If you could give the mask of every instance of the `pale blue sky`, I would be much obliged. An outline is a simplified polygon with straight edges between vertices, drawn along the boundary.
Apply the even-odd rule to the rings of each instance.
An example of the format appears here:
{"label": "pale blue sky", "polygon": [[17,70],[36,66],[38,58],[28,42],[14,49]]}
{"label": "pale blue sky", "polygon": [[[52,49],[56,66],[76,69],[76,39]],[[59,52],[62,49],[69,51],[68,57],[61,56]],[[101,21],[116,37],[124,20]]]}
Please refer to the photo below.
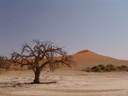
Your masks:
{"label": "pale blue sky", "polygon": [[100,54],[113,57],[116,58],[123,59],[127,59],[128,61],[128,1],[126,0],[0,0],[0,55],[8,55],[14,50],[19,51],[23,42],[32,43],[30,42],[34,39],[39,39],[43,41],[47,40],[52,42],[56,45],[63,47],[70,53],[68,54],[73,54],[81,50],[88,49]]}

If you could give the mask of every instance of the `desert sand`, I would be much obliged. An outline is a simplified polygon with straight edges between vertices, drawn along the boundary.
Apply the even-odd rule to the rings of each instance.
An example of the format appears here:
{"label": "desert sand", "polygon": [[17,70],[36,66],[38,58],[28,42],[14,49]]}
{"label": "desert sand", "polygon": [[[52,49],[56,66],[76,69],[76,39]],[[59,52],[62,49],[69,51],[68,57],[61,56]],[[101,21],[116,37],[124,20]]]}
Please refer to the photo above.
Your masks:
{"label": "desert sand", "polygon": [[43,84],[30,84],[31,81],[32,83],[33,77],[34,76],[32,72],[33,71],[11,71],[0,75],[0,96],[128,96],[128,72],[114,72],[96,73],[92,73],[94,72],[89,73],[80,71],[70,70],[64,70],[60,69],[53,72],[42,72],[40,79]]}
{"label": "desert sand", "polygon": [[84,68],[100,64],[112,64],[116,66],[117,65],[128,65],[128,61],[122,60],[120,60],[97,54],[88,50],[84,50],[77,53],[73,55],[73,60],[76,61],[76,66],[69,69],[70,68],[65,68],[65,67],[57,69],[55,72],[49,72],[45,71],[41,73],[40,80],[42,84],[31,84],[32,80],[33,82],[34,75],[32,71],[11,71],[0,74],[0,96],[128,96],[128,72],[87,72],[79,71],[83,68]]}
{"label": "desert sand", "polygon": [[84,68],[90,67],[101,64],[106,65],[111,64],[115,66],[119,66],[124,65],[128,66],[128,60],[121,60],[106,56],[102,55],[100,55],[92,51],[88,50],[84,50],[77,52],[77,53],[72,55],[73,59],[73,61],[77,62],[76,63],[76,67],[75,65],[74,69],[80,70]]}

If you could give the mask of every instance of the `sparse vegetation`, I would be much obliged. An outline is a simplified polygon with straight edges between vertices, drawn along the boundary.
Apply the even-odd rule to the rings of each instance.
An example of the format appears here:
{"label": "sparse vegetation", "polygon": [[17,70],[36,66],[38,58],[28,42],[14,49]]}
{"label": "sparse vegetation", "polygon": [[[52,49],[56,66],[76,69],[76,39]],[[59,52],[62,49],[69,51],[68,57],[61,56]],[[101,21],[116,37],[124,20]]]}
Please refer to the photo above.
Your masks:
{"label": "sparse vegetation", "polygon": [[128,67],[126,65],[122,65],[121,68],[124,69]]}
{"label": "sparse vegetation", "polygon": [[100,72],[101,70],[102,69],[98,66],[95,66],[91,68],[91,71],[96,72]]}
{"label": "sparse vegetation", "polygon": [[50,42],[42,42],[38,40],[34,40],[34,46],[31,46],[26,43],[23,46],[21,53],[13,52],[12,55],[11,61],[15,64],[20,64],[21,66],[25,66],[25,64],[28,68],[33,70],[35,77],[33,81],[33,83],[40,83],[40,80],[39,79],[41,71],[45,69],[46,68],[48,68],[52,71],[57,68],[58,68],[60,64],[64,65],[68,65],[66,66],[70,67],[70,64],[73,63],[71,59],[71,56],[67,55],[67,52],[66,52],[59,47],[55,46]]}
{"label": "sparse vegetation", "polygon": [[106,65],[104,70],[108,72],[113,71],[116,69],[114,65],[110,64],[108,65]]}
{"label": "sparse vegetation", "polygon": [[5,62],[4,58],[1,56],[0,57],[0,67],[2,67]]}
{"label": "sparse vegetation", "polygon": [[85,69],[82,69],[82,71],[91,72],[105,72],[118,71],[128,71],[128,67],[125,65],[119,66],[115,66],[111,64],[106,65],[100,64],[96,66],[94,66],[90,68],[89,67]]}
{"label": "sparse vegetation", "polygon": [[8,61],[5,57],[1,56],[0,57],[0,73],[4,73],[2,72],[7,69],[8,65]]}
{"label": "sparse vegetation", "polygon": [[5,57],[1,56],[0,57],[0,68],[6,68],[8,61]]}
{"label": "sparse vegetation", "polygon": [[104,70],[105,68],[105,66],[101,64],[99,66],[101,70]]}

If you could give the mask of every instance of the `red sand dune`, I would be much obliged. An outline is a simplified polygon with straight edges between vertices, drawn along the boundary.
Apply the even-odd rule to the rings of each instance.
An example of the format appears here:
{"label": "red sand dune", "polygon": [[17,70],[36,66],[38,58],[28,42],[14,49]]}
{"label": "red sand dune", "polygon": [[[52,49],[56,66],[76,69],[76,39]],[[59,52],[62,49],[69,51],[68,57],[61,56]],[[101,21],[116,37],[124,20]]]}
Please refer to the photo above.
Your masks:
{"label": "red sand dune", "polygon": [[[110,57],[97,54],[96,53],[89,50],[84,50],[80,51],[75,54],[71,55],[73,58],[72,58],[75,63],[75,67],[73,63],[72,68],[69,68],[72,69],[76,69],[74,70],[78,69],[79,70],[85,68],[90,67],[101,64],[107,65],[108,64],[112,64],[116,66],[125,65],[127,65],[128,67],[128,61],[126,60],[121,60],[115,59]],[[18,68],[23,69],[20,67],[16,68],[18,67],[16,66],[12,66],[12,69],[20,69]],[[62,66],[60,65],[61,68],[64,68],[69,69],[66,65],[64,66]],[[22,68],[25,69],[27,69],[27,67]]]}
{"label": "red sand dune", "polygon": [[101,64],[107,65],[108,64],[112,64],[116,66],[123,65],[127,65],[128,67],[128,61],[126,60],[121,60],[115,59],[110,57],[97,54],[89,50],[83,50],[76,53],[77,54],[72,55],[73,59],[73,61],[77,62],[76,63],[76,66],[72,68],[78,69],[82,69],[88,67],[90,67]]}
{"label": "red sand dune", "polygon": [[73,60],[78,61],[102,61],[108,59],[109,57],[101,55],[99,55],[91,51],[87,50],[83,50],[78,52],[75,54],[71,56],[73,56]]}

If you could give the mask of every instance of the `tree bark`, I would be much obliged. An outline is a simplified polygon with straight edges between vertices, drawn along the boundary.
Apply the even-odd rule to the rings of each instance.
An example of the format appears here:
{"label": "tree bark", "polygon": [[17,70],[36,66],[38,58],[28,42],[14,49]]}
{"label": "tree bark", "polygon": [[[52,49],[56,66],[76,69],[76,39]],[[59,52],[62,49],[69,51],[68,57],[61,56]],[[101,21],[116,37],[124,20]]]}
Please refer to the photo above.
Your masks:
{"label": "tree bark", "polygon": [[38,84],[40,83],[39,76],[40,78],[40,70],[36,70],[35,75],[35,77],[33,83]]}

